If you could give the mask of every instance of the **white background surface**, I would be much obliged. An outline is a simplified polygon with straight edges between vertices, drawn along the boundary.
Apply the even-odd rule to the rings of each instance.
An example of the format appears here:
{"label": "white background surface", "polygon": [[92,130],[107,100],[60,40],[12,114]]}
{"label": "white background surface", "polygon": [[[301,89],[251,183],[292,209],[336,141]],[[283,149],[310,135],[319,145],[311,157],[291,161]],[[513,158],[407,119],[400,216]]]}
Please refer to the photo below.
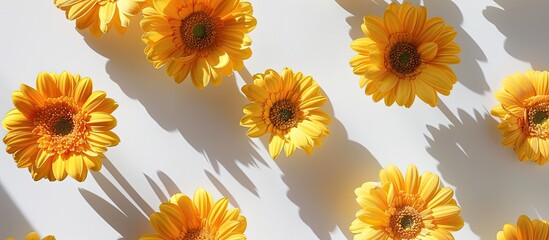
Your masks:
{"label": "white background surface", "polygon": [[[209,86],[203,91],[195,90],[189,79],[179,86],[161,70],[155,70],[142,53],[145,46],[140,39],[139,17],[134,18],[129,30],[123,37],[113,31],[100,38],[93,38],[87,30],[80,33],[50,1],[3,1],[0,10],[0,113],[4,114],[12,108],[11,93],[22,83],[34,86],[38,71],[70,71],[94,79],[94,90],[103,90],[121,106],[114,112],[119,124],[114,130],[123,140],[107,152],[108,159],[100,172],[91,174],[82,184],[69,178],[63,182],[32,181],[27,169],[17,169],[11,156],[0,150],[0,240],[10,236],[21,240],[28,231],[38,231],[41,235],[54,234],[59,240],[136,239],[142,234],[153,232],[147,217],[172,194],[179,191],[191,195],[199,185],[210,191],[216,199],[227,195],[233,207],[239,207],[248,219],[248,239],[352,239],[348,227],[358,209],[353,190],[366,181],[378,181],[378,171],[392,162],[404,170],[409,163],[415,163],[421,171],[431,171],[440,175],[445,185],[453,187],[466,223],[462,230],[453,234],[458,239],[493,239],[504,223],[515,222],[520,214],[549,218],[549,166],[540,167],[533,163],[519,163],[512,149],[501,146],[502,137],[488,111],[496,104],[493,93],[500,88],[502,77],[531,68],[549,70],[549,50],[547,29],[549,2],[542,0],[488,0],[476,1],[424,0],[430,17],[441,16],[458,31],[457,43],[463,48],[462,63],[454,67],[459,79],[449,97],[442,97],[438,108],[432,108],[417,99],[412,109],[375,103],[358,87],[358,77],[353,74],[348,62],[355,53],[349,47],[352,40],[360,37],[361,16],[370,14],[381,15],[386,3],[382,1],[360,0],[252,0],[258,27],[251,33],[253,57],[245,62],[245,69],[224,80],[221,86]],[[274,162],[265,149],[267,137],[250,140],[239,123],[246,100],[238,89],[255,74],[271,67],[279,72],[285,65],[314,77],[331,100],[325,109],[334,118],[324,148],[316,149],[311,158],[300,151],[289,159],[282,156]]]}

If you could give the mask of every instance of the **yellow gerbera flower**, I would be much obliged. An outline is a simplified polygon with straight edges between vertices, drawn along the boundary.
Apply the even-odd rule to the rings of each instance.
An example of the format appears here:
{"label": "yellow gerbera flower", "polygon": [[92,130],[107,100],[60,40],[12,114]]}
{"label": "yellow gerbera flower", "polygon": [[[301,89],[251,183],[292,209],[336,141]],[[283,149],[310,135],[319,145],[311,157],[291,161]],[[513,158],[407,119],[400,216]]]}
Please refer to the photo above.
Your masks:
{"label": "yellow gerbera flower", "polygon": [[12,154],[19,168],[28,168],[35,181],[47,177],[50,181],[66,179],[67,174],[79,181],[85,180],[88,170],[99,171],[102,165],[101,159],[105,157],[103,153],[111,146],[117,145],[120,140],[117,135],[110,130],[116,126],[116,119],[110,114],[119,106],[111,99],[106,97],[106,93],[102,91],[92,92],[92,80],[65,72],[58,75],[54,73],[40,72],[36,80],[37,90],[22,83],[19,91],[13,92],[12,97],[15,108],[8,112],[2,123],[3,127],[10,132],[2,139],[7,146],[7,152]]}
{"label": "yellow gerbera flower", "polygon": [[200,89],[206,87],[211,80],[214,85],[220,84],[223,76],[231,75],[234,70],[239,70],[243,68],[243,60],[249,58],[252,53],[250,48],[251,40],[247,34],[255,28],[257,20],[252,16],[253,10],[251,5],[248,1],[234,0],[153,0],[153,6],[143,9],[144,18],[140,23],[145,32],[142,37],[147,46],[145,50],[148,59],[157,68],[167,65],[166,72],[178,83],[182,82],[190,74],[194,85]]}
{"label": "yellow gerbera flower", "polygon": [[502,231],[497,232],[497,240],[549,240],[549,223],[545,220],[540,220],[536,219],[532,221],[525,215],[521,215],[517,221],[517,226],[510,224],[505,224]]}
{"label": "yellow gerbera flower", "polygon": [[365,89],[366,95],[372,95],[373,100],[377,102],[384,98],[386,106],[392,105],[396,100],[397,105],[409,107],[413,104],[416,95],[422,100],[432,106],[436,106],[438,99],[437,92],[444,95],[449,95],[450,91],[458,79],[448,64],[456,64],[461,61],[457,56],[461,51],[459,46],[453,41],[457,34],[453,27],[445,24],[443,19],[439,17],[427,19],[427,11],[425,7],[416,7],[407,2],[400,5],[392,2],[385,11],[383,19],[375,16],[366,16],[362,25],[362,30],[367,37],[354,40],[351,45],[352,49],[359,53],[351,59],[350,64],[354,69],[354,73],[360,76],[360,86]]}
{"label": "yellow gerbera flower", "polygon": [[187,195],[179,193],[172,196],[169,202],[162,203],[160,206],[160,212],[153,213],[150,217],[151,226],[159,233],[151,234],[146,234],[140,237],[140,240],[170,240],[174,239],[189,240],[203,240],[207,239],[216,240],[246,240],[244,233],[247,226],[246,218],[240,214],[240,209],[238,208],[227,210],[228,204],[228,198],[223,198],[214,203],[211,195],[202,188],[198,188],[195,193],[192,201]]}
{"label": "yellow gerbera flower", "polygon": [[495,93],[495,97],[501,104],[492,109],[491,114],[501,119],[498,129],[502,132],[504,138],[503,145],[513,147],[521,161],[531,160],[541,165],[549,160],[549,120],[549,79],[549,73],[530,70],[524,75],[516,72],[514,76],[507,77],[503,82],[503,88]]}
{"label": "yellow gerbera flower", "polygon": [[440,180],[438,176],[429,172],[418,175],[417,168],[413,165],[408,166],[405,178],[397,167],[390,165],[385,169],[380,170],[380,185],[373,182],[367,182],[355,190],[357,201],[362,209],[357,212],[356,217],[350,227],[350,231],[355,234],[354,239],[393,239],[397,240],[406,239],[454,239],[451,232],[461,229],[464,223],[460,215],[460,209],[453,197],[453,190],[448,187],[439,188]]}
{"label": "yellow gerbera flower", "polygon": [[251,128],[247,132],[248,137],[259,137],[267,133],[271,133],[268,148],[272,159],[277,158],[284,146],[286,156],[291,156],[297,147],[304,150],[311,155],[313,148],[322,145],[322,138],[328,135],[329,131],[326,125],[330,123],[330,116],[319,109],[327,100],[317,83],[309,76],[305,76],[300,72],[295,73],[289,68],[284,68],[281,75],[270,69],[263,74],[255,74],[253,84],[242,86],[242,91],[252,103],[243,107],[244,114],[239,125]]}
{"label": "yellow gerbera flower", "polygon": [[[32,232],[28,234],[23,240],[41,240],[41,239],[37,233],[36,232]],[[54,236],[50,235],[46,236],[42,239],[43,240],[56,240],[56,238]],[[16,240],[13,238],[8,238],[5,240]]]}
{"label": "yellow gerbera flower", "polygon": [[142,4],[144,4],[147,0],[54,0],[54,4],[60,9],[66,12],[67,19],[72,20],[76,20],[76,27],[81,30],[88,28],[94,36],[99,36],[106,32],[113,27],[121,34],[125,33],[130,22],[129,18],[139,13]]}

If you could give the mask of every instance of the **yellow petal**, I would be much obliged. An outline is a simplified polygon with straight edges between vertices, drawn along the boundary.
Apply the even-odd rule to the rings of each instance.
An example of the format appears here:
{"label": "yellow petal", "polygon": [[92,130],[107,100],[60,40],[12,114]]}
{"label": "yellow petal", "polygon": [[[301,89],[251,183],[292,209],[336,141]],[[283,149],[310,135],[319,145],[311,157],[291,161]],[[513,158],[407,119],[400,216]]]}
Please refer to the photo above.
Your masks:
{"label": "yellow petal", "polygon": [[94,91],[90,96],[85,102],[82,106],[83,109],[88,111],[89,112],[93,111],[96,107],[100,105],[103,100],[106,96],[106,93],[103,91]]}
{"label": "yellow petal", "polygon": [[215,203],[212,208],[207,219],[209,227],[210,226],[218,226],[221,224],[227,210],[228,204],[229,202],[227,198],[222,198]]}
{"label": "yellow petal", "polygon": [[193,202],[196,207],[201,218],[205,219],[209,215],[211,208],[213,204],[213,199],[209,192],[205,191],[203,188],[199,188],[194,192]]}
{"label": "yellow petal", "polygon": [[76,86],[73,98],[80,106],[85,103],[92,93],[93,86],[90,78],[84,78],[82,79],[76,83]]}
{"label": "yellow petal", "polygon": [[438,49],[438,45],[436,43],[432,42],[427,42],[420,45],[417,50],[420,55],[421,59],[424,61],[430,61],[436,57]]}
{"label": "yellow petal", "polygon": [[110,130],[116,126],[117,122],[115,118],[111,115],[103,112],[93,112],[89,114],[90,118],[88,122],[89,126],[90,126],[94,129],[103,131],[107,131]]}
{"label": "yellow petal", "polygon": [[275,134],[272,134],[269,141],[268,147],[269,153],[273,159],[276,159],[279,155],[281,151],[284,144],[285,140],[283,139],[279,136]]}
{"label": "yellow petal", "polygon": [[46,97],[52,98],[56,98],[62,95],[53,78],[48,72],[40,72],[36,80],[37,90]]}
{"label": "yellow petal", "polygon": [[160,213],[156,213],[151,214],[150,219],[151,224],[156,231],[163,237],[166,239],[172,239],[176,238],[180,235],[180,231],[168,218],[168,217]]}
{"label": "yellow petal", "polygon": [[103,33],[106,33],[108,29],[109,24],[113,18],[114,15],[116,10],[116,3],[114,2],[107,1],[105,5],[101,6],[99,10],[100,28]]}
{"label": "yellow petal", "polygon": [[402,28],[400,20],[396,14],[392,11],[385,11],[383,19],[384,21],[384,25],[389,34],[393,34],[397,33],[402,32]]}
{"label": "yellow petal", "polygon": [[59,156],[54,159],[52,165],[52,170],[54,175],[57,180],[61,181],[65,179],[68,174],[67,173],[65,170],[65,161]]}
{"label": "yellow petal", "polygon": [[518,235],[520,239],[533,239],[534,231],[533,225],[528,217],[524,215],[521,215],[519,218],[517,223]]}
{"label": "yellow petal", "polygon": [[72,155],[67,161],[66,159],[65,168],[69,176],[70,176],[76,180],[81,182],[85,180],[87,175],[87,168],[85,168],[84,162],[81,155]]}
{"label": "yellow petal", "polygon": [[436,193],[440,184],[440,180],[438,176],[429,172],[424,172],[420,177],[420,182],[419,193],[422,199],[425,201],[429,202]]}

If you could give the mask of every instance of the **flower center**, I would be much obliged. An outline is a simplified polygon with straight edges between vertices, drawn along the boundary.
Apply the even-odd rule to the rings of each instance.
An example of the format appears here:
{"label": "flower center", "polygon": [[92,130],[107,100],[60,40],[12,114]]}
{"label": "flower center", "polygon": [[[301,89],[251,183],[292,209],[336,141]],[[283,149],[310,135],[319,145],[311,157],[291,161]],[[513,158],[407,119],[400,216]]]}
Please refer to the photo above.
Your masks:
{"label": "flower center", "polygon": [[525,117],[528,123],[528,129],[531,136],[535,136],[544,138],[549,137],[549,122],[547,121],[549,118],[549,102],[540,102],[528,108],[525,112],[526,116]]}
{"label": "flower center", "polygon": [[421,64],[421,59],[419,54],[415,46],[409,43],[404,42],[400,42],[395,44],[390,48],[386,61],[387,62],[390,70],[399,75],[404,75],[414,73],[418,69]]}
{"label": "flower center", "polygon": [[65,97],[53,98],[47,99],[44,106],[38,111],[32,120],[35,126],[33,133],[40,136],[38,141],[39,147],[53,153],[61,154],[69,152],[75,152],[80,151],[85,142],[85,137],[87,130],[85,115],[77,104],[71,98]]}
{"label": "flower center", "polygon": [[180,236],[174,240],[211,240],[213,239],[208,232],[204,229],[192,229],[188,231],[184,234],[183,231]]}
{"label": "flower center", "polygon": [[180,30],[181,37],[183,42],[186,47],[191,49],[200,50],[207,48],[214,44],[216,42],[217,36],[218,24],[209,15],[204,12],[194,12],[182,20]]}
{"label": "flower center", "polygon": [[396,213],[390,218],[390,225],[392,229],[394,236],[398,239],[408,239],[415,238],[421,231],[423,227],[423,223],[419,215],[418,211],[414,208],[410,206],[404,206],[404,207],[397,209]]}
{"label": "flower center", "polygon": [[57,135],[63,135],[61,136],[68,135],[73,129],[74,125],[72,119],[69,117],[71,116],[63,116],[54,123],[53,128],[53,132]]}
{"label": "flower center", "polygon": [[283,99],[278,101],[274,103],[270,109],[269,114],[270,120],[273,124],[275,128],[283,130],[295,127],[298,123],[300,111],[296,104],[287,99]]}

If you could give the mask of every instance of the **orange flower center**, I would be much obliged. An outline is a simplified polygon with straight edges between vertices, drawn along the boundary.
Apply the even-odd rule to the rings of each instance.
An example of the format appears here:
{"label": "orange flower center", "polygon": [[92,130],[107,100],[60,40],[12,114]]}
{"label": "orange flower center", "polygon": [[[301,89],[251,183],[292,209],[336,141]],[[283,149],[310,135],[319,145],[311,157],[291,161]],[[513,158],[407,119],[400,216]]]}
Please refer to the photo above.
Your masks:
{"label": "orange flower center", "polygon": [[549,137],[549,122],[546,120],[549,120],[549,102],[547,102],[547,96],[536,96],[526,100],[525,103],[526,107],[524,113],[525,114],[524,119],[526,123],[526,127],[530,135],[542,138],[546,138]]}
{"label": "orange flower center", "polygon": [[217,46],[219,41],[218,38],[218,30],[222,24],[219,19],[214,19],[204,12],[194,12],[182,20],[180,31],[181,36],[184,44],[187,48],[195,50],[202,50],[210,47],[211,46]]}
{"label": "orange flower center", "polygon": [[419,235],[425,226],[420,213],[425,209],[425,202],[416,194],[412,194],[401,191],[393,200],[388,211],[391,215],[388,219],[388,225],[385,229],[389,236],[394,239],[413,239]]}
{"label": "orange flower center", "polygon": [[85,144],[85,136],[87,132],[85,117],[80,108],[71,98],[64,96],[63,97],[46,99],[44,106],[38,111],[32,120],[35,126],[33,133],[41,136],[38,141],[39,148],[48,150],[50,152],[60,154],[79,151],[81,146]]}
{"label": "orange flower center", "polygon": [[287,99],[283,99],[278,101],[273,104],[269,111],[269,117],[271,122],[275,128],[283,130],[289,129],[294,127],[298,125],[299,116],[301,115],[301,111],[295,103]]}
{"label": "orange flower center", "polygon": [[404,76],[412,74],[420,67],[421,63],[421,59],[419,54],[415,46],[410,43],[404,42],[398,42],[391,46],[388,51],[386,55],[386,64],[389,70],[399,76]]}
{"label": "orange flower center", "polygon": [[192,229],[184,233],[182,232],[178,238],[174,239],[175,240],[211,240],[214,238],[204,229]]}
{"label": "orange flower center", "polygon": [[390,218],[390,225],[394,234],[393,238],[402,239],[411,239],[416,237],[421,231],[423,227],[423,224],[420,217],[418,212],[415,208],[408,206],[404,206],[396,211],[396,214]]}

